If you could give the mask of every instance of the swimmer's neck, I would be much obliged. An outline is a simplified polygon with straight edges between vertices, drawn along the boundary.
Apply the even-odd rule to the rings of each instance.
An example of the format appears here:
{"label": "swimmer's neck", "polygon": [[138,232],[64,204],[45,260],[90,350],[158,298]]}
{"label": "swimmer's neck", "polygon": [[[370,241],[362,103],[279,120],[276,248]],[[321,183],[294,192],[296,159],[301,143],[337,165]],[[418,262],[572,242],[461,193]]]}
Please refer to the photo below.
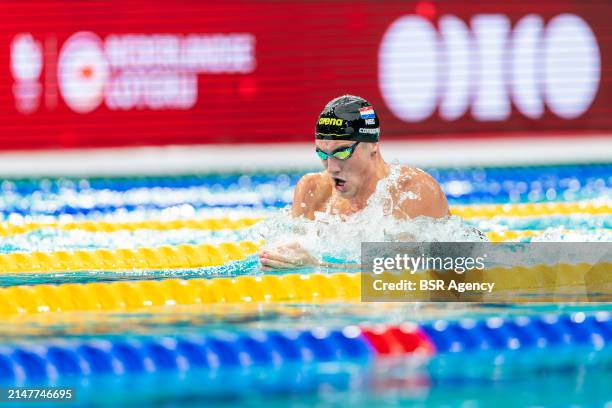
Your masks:
{"label": "swimmer's neck", "polygon": [[376,190],[377,185],[379,181],[389,176],[390,170],[390,165],[383,160],[379,153],[374,160],[373,164],[364,175],[364,181],[361,188],[357,192],[355,196],[347,200],[351,211],[359,211],[365,208],[369,199]]}

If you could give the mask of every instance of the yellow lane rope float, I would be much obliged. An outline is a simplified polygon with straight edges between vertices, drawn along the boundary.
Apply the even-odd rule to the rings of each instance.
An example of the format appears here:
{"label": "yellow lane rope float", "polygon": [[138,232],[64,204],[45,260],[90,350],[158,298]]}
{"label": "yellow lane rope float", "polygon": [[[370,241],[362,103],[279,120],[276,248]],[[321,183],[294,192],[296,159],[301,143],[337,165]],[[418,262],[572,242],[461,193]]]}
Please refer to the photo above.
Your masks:
{"label": "yellow lane rope float", "polygon": [[[399,278],[387,274],[363,276],[359,273],[313,273],[279,275],[245,276],[233,278],[193,279],[171,279],[148,281],[125,281],[52,285],[14,286],[0,289],[0,315],[88,311],[131,312],[151,311],[159,308],[189,305],[284,302],[298,303],[335,302],[358,301],[361,295],[362,282],[369,287],[374,279],[384,279],[389,282]],[[494,268],[472,274],[468,273],[463,278],[465,282],[494,282],[497,290],[515,291],[524,291],[550,288],[553,292],[561,288],[577,288],[587,286],[599,288],[611,284],[610,274],[612,263],[603,262],[598,264],[578,264],[538,265],[530,267]],[[440,273],[425,272],[416,275],[404,274],[400,275],[411,280],[440,278]]]}
{"label": "yellow lane rope float", "polygon": [[262,218],[240,218],[236,219],[226,218],[208,218],[204,219],[182,219],[165,221],[159,220],[153,220],[129,222],[93,221],[61,222],[38,222],[16,223],[4,222],[0,223],[0,236],[7,236],[26,233],[36,230],[48,228],[60,230],[82,230],[90,232],[112,232],[125,230],[132,231],[140,229],[163,230],[186,229],[211,230],[238,229],[249,227],[260,221]]}
{"label": "yellow lane rope float", "polygon": [[146,247],[135,249],[106,249],[65,251],[18,253],[0,254],[0,272],[5,273],[48,272],[60,272],[101,270],[108,271],[142,269],[158,270],[165,269],[219,266],[231,261],[240,260],[257,252],[262,243],[244,241],[239,243],[206,244],[192,245],[185,244],[174,246]]}
{"label": "yellow lane rope float", "polygon": [[0,289],[0,314],[90,311],[117,311],[122,312],[135,311],[162,306],[283,301],[288,302],[309,302],[337,300],[357,300],[360,295],[360,274],[337,273],[333,274],[314,273],[301,275],[297,274],[253,276],[245,276],[234,278],[196,279],[170,279],[154,281],[126,281],[78,284],[15,286]]}
{"label": "yellow lane rope float", "polygon": [[[233,243],[189,245],[185,244],[174,246],[163,246],[152,248],[146,247],[135,249],[106,249],[42,252],[0,254],[0,272],[5,273],[97,271],[96,270],[110,271],[127,270],[154,270],[180,268],[189,268],[219,266],[231,261],[237,261],[256,253],[262,244],[248,241],[244,241],[237,244]],[[504,232],[490,232],[486,235],[493,241],[500,242],[538,235],[539,231],[506,231]]]}
{"label": "yellow lane rope float", "polygon": [[477,217],[488,218],[496,216],[545,216],[558,214],[558,215],[581,214],[599,215],[612,214],[612,207],[609,203],[583,202],[564,202],[560,203],[542,203],[508,204],[478,205],[451,206],[451,214],[465,218],[475,218]]}
{"label": "yellow lane rope float", "polygon": [[[159,220],[153,220],[130,222],[91,221],[61,222],[34,222],[18,223],[4,222],[0,223],[0,236],[7,236],[25,233],[45,228],[64,230],[82,230],[92,232],[112,232],[125,230],[132,231],[140,229],[163,230],[186,229],[212,230],[237,229],[249,227],[262,220],[262,218],[209,218],[205,219],[190,219],[165,221]],[[572,214],[586,214],[599,215],[612,214],[612,205],[604,203],[584,202],[564,202],[558,203],[499,204],[489,205],[463,205],[451,207],[451,213],[464,218],[487,218],[495,216],[543,216],[557,214],[565,215]]]}
{"label": "yellow lane rope float", "polygon": [[542,230],[509,230],[505,231],[489,231],[484,234],[493,242],[501,242],[517,240],[525,238],[529,238],[543,234],[546,231]]}
{"label": "yellow lane rope float", "polygon": [[[220,266],[228,262],[240,260],[257,253],[263,242],[242,241],[238,243],[204,244],[191,245],[183,244],[174,246],[146,247],[134,249],[104,249],[44,252],[38,251],[26,253],[17,252],[13,253],[0,254],[0,273],[57,272],[92,271],[155,270]],[[491,241],[496,242],[512,241],[540,235],[545,231],[531,230],[517,231],[510,230],[499,232],[487,232],[486,234]]]}

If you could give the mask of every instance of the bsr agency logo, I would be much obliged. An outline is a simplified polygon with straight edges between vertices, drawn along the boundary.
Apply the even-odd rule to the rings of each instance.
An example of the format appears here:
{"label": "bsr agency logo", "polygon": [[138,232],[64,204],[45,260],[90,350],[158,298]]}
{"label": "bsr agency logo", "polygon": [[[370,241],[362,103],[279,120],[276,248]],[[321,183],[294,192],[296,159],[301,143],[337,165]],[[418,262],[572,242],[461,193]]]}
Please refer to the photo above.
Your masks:
{"label": "bsr agency logo", "polygon": [[467,116],[479,121],[502,121],[511,117],[513,105],[525,118],[538,119],[544,115],[546,107],[556,117],[568,120],[578,118],[589,109],[599,89],[601,68],[600,50],[596,39],[587,22],[574,14],[560,14],[545,22],[541,16],[534,14],[526,15],[512,25],[509,17],[499,14],[475,15],[468,24],[456,16],[442,15],[435,26],[429,20],[416,15],[402,16],[392,23],[383,36],[378,55],[380,89],[384,100],[393,114],[404,122],[419,122],[432,117],[436,112],[443,121],[453,121]]}
{"label": "bsr agency logo", "polygon": [[48,82],[56,83],[60,94],[68,107],[77,113],[89,113],[103,104],[111,110],[152,109],[189,109],[195,105],[198,95],[198,74],[246,74],[255,70],[255,37],[247,33],[174,35],[170,34],[146,34],[110,35],[103,39],[91,32],[78,32],[68,38],[62,45],[56,61],[42,61],[50,56],[43,55],[41,42],[28,33],[19,34],[14,38],[11,48],[11,70],[15,82],[13,88],[17,109],[23,113],[31,113],[38,108],[42,92],[41,75],[45,65],[53,67],[57,70],[57,80]]}

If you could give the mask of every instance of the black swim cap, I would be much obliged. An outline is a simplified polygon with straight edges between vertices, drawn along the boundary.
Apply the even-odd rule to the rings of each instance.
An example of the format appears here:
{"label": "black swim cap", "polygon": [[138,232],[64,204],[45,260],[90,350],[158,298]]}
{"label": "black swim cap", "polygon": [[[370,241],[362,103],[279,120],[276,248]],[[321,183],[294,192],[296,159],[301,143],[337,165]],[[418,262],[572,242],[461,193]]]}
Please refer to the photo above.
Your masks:
{"label": "black swim cap", "polygon": [[379,120],[371,104],[364,99],[353,95],[344,95],[331,100],[325,107],[319,116],[317,121],[315,134],[317,139],[332,140],[348,140],[364,142],[378,142],[380,133]]}

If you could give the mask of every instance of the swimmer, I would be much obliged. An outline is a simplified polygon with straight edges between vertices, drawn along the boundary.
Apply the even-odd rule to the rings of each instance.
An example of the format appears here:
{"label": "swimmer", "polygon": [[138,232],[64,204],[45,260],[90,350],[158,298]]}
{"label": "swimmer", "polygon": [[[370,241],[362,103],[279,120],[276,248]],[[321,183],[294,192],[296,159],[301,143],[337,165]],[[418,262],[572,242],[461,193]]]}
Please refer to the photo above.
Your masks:
{"label": "swimmer", "polygon": [[[322,172],[305,174],[297,183],[293,196],[292,216],[314,220],[316,212],[324,212],[344,218],[357,213],[366,207],[379,182],[389,176],[392,166],[382,158],[379,145],[380,128],[379,119],[371,104],[361,97],[345,95],[334,99],[327,104],[317,120],[315,150],[324,167]],[[450,215],[447,199],[437,182],[428,173],[413,167],[401,166],[398,176],[389,187],[388,214],[398,219],[405,219],[421,216],[440,218]],[[296,243],[264,250],[259,254],[263,269],[281,269],[322,264]]]}

